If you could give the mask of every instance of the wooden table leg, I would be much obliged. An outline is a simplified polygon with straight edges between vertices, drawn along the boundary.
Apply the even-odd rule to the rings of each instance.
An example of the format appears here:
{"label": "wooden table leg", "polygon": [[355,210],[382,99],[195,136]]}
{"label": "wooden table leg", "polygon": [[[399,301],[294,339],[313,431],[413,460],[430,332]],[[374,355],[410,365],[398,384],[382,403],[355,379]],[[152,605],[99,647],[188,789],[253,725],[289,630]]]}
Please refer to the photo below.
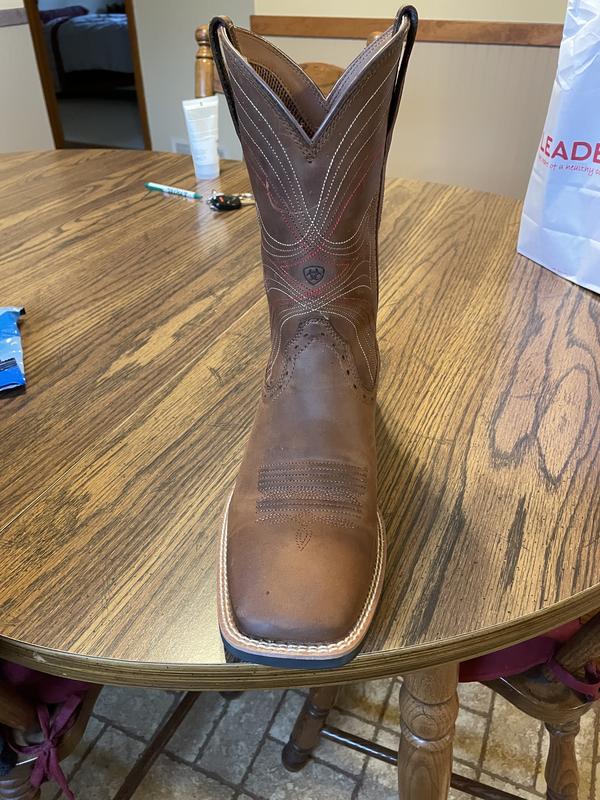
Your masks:
{"label": "wooden table leg", "polygon": [[39,800],[41,795],[40,789],[32,787],[30,780],[33,764],[32,762],[15,767],[7,776],[0,777],[0,800]]}
{"label": "wooden table leg", "polygon": [[452,768],[452,747],[458,707],[457,687],[458,681],[458,665],[450,664],[407,675],[404,680],[400,695],[401,733],[398,762],[399,800],[446,800],[449,791]]}
{"label": "wooden table leg", "polygon": [[320,732],[335,701],[338,690],[338,686],[325,686],[311,689],[295,725],[289,740],[283,749],[282,756],[283,765],[290,771],[297,771],[303,768],[308,761],[312,752],[318,743]]}

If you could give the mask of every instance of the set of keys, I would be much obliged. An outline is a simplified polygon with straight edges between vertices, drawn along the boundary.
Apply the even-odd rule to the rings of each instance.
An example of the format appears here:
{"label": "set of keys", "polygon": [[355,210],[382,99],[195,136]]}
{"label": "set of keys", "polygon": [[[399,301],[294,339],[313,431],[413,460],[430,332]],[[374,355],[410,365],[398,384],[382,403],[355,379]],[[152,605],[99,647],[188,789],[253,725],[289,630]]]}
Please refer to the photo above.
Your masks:
{"label": "set of keys", "polygon": [[254,197],[251,193],[229,194],[218,193],[214,190],[206,202],[212,210],[219,211],[229,211],[236,210],[246,205],[254,205],[255,201]]}

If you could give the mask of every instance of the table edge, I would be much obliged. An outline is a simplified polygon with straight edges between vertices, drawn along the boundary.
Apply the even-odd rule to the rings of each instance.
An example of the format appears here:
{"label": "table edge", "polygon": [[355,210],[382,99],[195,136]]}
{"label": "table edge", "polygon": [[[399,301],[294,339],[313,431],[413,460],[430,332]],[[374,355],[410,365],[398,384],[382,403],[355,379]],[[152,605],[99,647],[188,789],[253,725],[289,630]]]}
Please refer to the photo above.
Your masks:
{"label": "table edge", "polygon": [[245,663],[200,664],[131,661],[73,653],[33,645],[0,635],[0,657],[49,674],[95,683],[120,686],[157,688],[184,691],[210,691],[288,688],[350,683],[400,675],[443,664],[468,660],[535,637],[600,608],[600,583],[542,611],[527,615],[511,622],[482,629],[475,634],[466,634],[406,648],[360,654],[346,666],[335,669],[279,669]]}

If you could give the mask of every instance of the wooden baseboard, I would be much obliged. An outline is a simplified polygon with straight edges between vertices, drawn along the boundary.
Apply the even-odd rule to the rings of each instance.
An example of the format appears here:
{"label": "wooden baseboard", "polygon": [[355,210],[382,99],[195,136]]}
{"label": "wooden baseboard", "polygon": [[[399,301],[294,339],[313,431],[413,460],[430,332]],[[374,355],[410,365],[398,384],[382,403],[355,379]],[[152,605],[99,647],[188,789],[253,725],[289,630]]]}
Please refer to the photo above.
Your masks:
{"label": "wooden baseboard", "polygon": [[[436,20],[420,20],[417,40],[424,42],[511,45],[547,47],[559,47],[562,37],[562,24],[536,23]],[[311,17],[289,16],[251,15],[251,31],[264,36],[349,39],[366,40],[372,32],[385,30],[393,20],[381,18]]]}

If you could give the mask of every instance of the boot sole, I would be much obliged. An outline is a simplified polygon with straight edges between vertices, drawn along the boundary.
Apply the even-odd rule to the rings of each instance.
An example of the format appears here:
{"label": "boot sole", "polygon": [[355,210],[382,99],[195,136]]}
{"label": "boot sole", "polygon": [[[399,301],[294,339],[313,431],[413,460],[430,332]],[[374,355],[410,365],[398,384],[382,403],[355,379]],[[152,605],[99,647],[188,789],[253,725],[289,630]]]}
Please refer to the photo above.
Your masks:
{"label": "boot sole", "polygon": [[220,631],[226,650],[242,661],[282,668],[333,668],[342,666],[350,661],[358,654],[374,616],[381,594],[385,570],[386,552],[385,529],[380,513],[377,513],[378,525],[378,550],[375,570],[366,602],[356,623],[349,633],[341,640],[326,644],[306,644],[273,642],[265,640],[254,639],[241,632],[235,622],[227,583],[227,524],[230,495],[225,510],[220,539],[218,577],[218,616]]}

